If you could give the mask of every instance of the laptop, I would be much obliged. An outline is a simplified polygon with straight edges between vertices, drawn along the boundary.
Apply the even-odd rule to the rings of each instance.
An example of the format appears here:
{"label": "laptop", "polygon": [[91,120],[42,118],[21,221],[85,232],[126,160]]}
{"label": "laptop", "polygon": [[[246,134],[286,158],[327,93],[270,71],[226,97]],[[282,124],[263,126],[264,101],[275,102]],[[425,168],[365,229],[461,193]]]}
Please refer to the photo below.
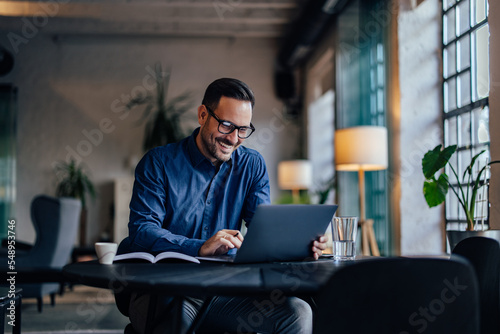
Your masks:
{"label": "laptop", "polygon": [[198,257],[199,260],[239,263],[278,262],[303,260],[311,257],[312,242],[319,236],[324,234],[337,209],[338,205],[261,205],[257,208],[240,249],[234,254],[228,254],[220,256],[212,256]]}

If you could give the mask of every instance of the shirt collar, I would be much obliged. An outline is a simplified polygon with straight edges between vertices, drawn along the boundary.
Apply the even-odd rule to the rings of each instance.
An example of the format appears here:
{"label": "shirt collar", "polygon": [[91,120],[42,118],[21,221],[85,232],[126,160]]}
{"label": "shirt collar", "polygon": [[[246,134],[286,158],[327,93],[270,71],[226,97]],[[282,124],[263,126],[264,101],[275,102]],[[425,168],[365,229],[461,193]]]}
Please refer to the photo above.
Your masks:
{"label": "shirt collar", "polygon": [[[196,142],[196,138],[199,133],[201,127],[197,127],[199,128],[196,128],[188,139],[188,152],[191,162],[193,166],[197,166],[204,161],[206,161],[211,164],[211,163],[201,152],[197,146]],[[231,156],[231,159],[227,162],[231,167],[232,163],[233,157],[235,153],[234,151]],[[225,163],[224,163],[220,166],[222,167]]]}

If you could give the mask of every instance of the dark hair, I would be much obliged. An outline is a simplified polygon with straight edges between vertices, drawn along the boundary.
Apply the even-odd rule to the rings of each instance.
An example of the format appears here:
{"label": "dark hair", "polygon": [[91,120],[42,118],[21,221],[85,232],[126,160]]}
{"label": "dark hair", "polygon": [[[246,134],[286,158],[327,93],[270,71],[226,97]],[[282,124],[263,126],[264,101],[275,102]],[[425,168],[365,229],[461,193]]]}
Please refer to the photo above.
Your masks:
{"label": "dark hair", "polygon": [[243,101],[247,101],[251,102],[252,109],[255,103],[255,98],[252,90],[243,82],[239,80],[231,78],[223,78],[213,81],[207,88],[204,97],[201,103],[213,110],[217,109],[220,99],[223,96]]}

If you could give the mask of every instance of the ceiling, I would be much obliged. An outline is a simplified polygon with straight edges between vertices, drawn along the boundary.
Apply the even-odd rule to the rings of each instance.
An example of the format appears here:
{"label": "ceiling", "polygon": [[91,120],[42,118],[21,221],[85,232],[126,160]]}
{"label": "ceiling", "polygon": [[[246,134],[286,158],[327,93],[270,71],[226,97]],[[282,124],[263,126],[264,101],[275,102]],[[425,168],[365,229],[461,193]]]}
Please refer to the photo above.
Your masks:
{"label": "ceiling", "polygon": [[0,29],[12,31],[29,31],[29,24],[41,29],[45,32],[60,35],[102,35],[192,37],[247,37],[270,38],[282,37],[299,14],[306,0],[109,0],[102,1],[95,0],[44,0],[40,1],[0,1]]}

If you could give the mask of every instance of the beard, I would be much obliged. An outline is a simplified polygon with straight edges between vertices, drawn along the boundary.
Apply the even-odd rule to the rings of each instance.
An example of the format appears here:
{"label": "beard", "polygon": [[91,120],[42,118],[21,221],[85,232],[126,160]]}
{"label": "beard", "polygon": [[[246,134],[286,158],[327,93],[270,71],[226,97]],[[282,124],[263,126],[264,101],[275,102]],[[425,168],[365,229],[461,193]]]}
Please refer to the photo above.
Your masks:
{"label": "beard", "polygon": [[223,138],[218,138],[214,137],[213,133],[210,133],[206,127],[202,127],[201,131],[200,129],[201,142],[205,149],[208,154],[219,162],[226,162],[230,159],[233,152],[239,147],[240,143],[233,144],[230,141]]}

